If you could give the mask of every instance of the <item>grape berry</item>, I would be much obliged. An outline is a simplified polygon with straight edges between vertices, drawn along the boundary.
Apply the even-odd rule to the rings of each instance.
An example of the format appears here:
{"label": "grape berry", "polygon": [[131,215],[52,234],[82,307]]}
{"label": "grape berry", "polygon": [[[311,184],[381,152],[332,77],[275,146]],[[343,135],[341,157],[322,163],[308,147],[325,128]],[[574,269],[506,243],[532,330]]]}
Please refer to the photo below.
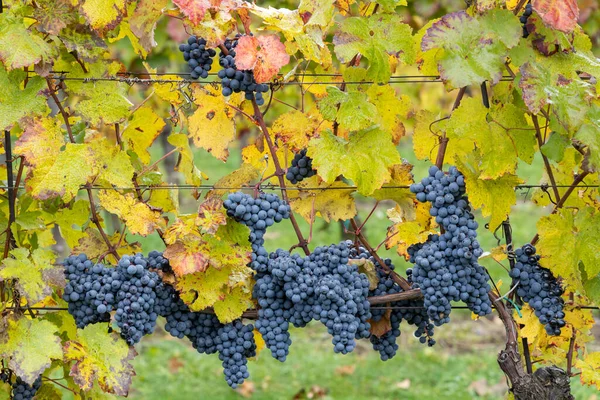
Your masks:
{"label": "grape berry", "polygon": [[296,184],[306,178],[312,177],[316,174],[316,170],[312,169],[312,159],[306,155],[307,151],[306,149],[302,149],[301,151],[295,154],[293,159],[291,163],[291,167],[287,169],[286,177],[292,184]]}
{"label": "grape berry", "polygon": [[206,79],[213,63],[213,58],[216,54],[216,50],[205,47],[207,43],[205,39],[194,36],[190,36],[186,43],[180,45],[179,49],[183,54],[183,58],[188,64],[190,71],[190,76],[193,80],[199,78]]}

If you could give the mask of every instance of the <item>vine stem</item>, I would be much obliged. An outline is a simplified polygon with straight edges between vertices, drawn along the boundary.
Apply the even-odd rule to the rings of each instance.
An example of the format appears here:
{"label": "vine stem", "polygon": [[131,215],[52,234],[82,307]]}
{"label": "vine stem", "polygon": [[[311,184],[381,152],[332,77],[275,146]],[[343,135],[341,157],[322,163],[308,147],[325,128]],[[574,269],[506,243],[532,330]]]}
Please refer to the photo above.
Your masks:
{"label": "vine stem", "polygon": [[156,161],[150,165],[146,167],[138,174],[137,173],[137,177],[139,177],[145,174],[150,171],[157,165],[162,161],[171,155],[178,151],[178,150],[179,149],[175,148],[166,153]]}
{"label": "vine stem", "polygon": [[[283,199],[289,204],[289,200],[284,175],[285,173],[280,164],[275,147],[259,107],[255,99],[253,97],[252,102],[254,113],[254,118],[256,122],[258,122],[260,128],[266,140],[275,168],[275,174],[278,178],[281,189]],[[303,236],[293,212],[290,212],[290,220],[293,226],[293,228],[299,241],[298,245],[301,247],[306,255],[310,254],[307,241]]]}
{"label": "vine stem", "polygon": [[[446,135],[445,130],[441,137],[435,164],[439,169],[442,169],[444,161],[445,154],[447,147],[448,143],[448,139]],[[460,104],[466,92],[467,87],[460,88],[454,103],[451,111],[454,111]]]}
{"label": "vine stem", "polygon": [[8,186],[7,190],[8,194],[9,210],[9,217],[7,229],[7,234],[4,252],[4,258],[6,258],[10,249],[11,248],[16,246],[16,242],[11,229],[12,224],[16,221],[16,216],[15,203],[16,197],[14,194],[15,188],[14,184],[13,167],[12,145],[10,131],[5,129],[4,134],[5,161],[7,170],[7,180]]}
{"label": "vine stem", "polygon": [[573,359],[575,352],[576,331],[574,327],[572,329],[572,336],[570,340],[569,351],[568,349],[567,358],[567,369],[566,371],[568,376],[570,377],[572,373]]}
{"label": "vine stem", "polygon": [[[564,194],[556,204],[552,211],[550,215],[554,214],[564,205],[568,198],[572,193],[575,189],[583,180],[589,173],[588,171],[583,171],[575,177],[574,181],[569,187]],[[539,234],[536,234],[530,243],[535,246],[539,240]]]}
{"label": "vine stem", "polygon": [[[95,203],[92,192],[92,186],[90,183],[86,183],[85,187],[89,200],[91,212],[91,220],[97,228],[103,240],[107,246],[108,251],[116,258],[117,262],[120,258],[117,251],[111,243],[100,223],[95,205]],[[50,79],[51,78],[47,78],[47,84],[50,90],[50,93],[62,116],[65,123],[66,129],[71,143],[75,143],[71,125],[69,121],[69,117],[56,94],[56,89]]]}
{"label": "vine stem", "polygon": [[354,230],[356,237],[372,256],[386,273],[388,273],[397,284],[406,292],[411,291],[411,287],[407,280],[388,267],[385,263],[369,243],[364,235],[362,234],[361,229],[356,222],[354,218],[350,218],[350,222]]}
{"label": "vine stem", "polygon": [[543,153],[540,148],[544,145],[544,140],[542,137],[538,119],[537,116],[532,114],[532,121],[535,127],[536,137],[538,144],[548,176],[552,186],[555,197],[555,201],[558,202],[560,198],[560,194],[557,187],[556,188],[556,183],[555,178],[548,159]]}

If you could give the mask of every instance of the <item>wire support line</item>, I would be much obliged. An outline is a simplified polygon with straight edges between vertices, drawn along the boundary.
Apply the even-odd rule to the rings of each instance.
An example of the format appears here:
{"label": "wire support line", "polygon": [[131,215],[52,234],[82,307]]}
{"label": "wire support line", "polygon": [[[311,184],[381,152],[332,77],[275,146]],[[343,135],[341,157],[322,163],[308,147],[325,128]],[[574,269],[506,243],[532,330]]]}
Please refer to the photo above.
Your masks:
{"label": "wire support line", "polygon": [[[11,306],[4,309],[10,310],[14,310],[25,311],[29,310],[40,311],[68,311],[68,307],[29,307],[23,306],[19,307]],[[427,307],[421,306],[371,306],[370,309],[381,309],[385,310],[406,309],[424,309]],[[591,310],[600,310],[600,307],[596,306],[586,306],[570,305],[578,309]],[[469,309],[468,306],[455,305],[450,308],[454,309]],[[492,309],[496,307],[492,305]]]}
{"label": "wire support line", "polygon": [[[120,76],[106,77],[79,77],[55,76],[51,78],[60,81],[78,81],[84,83],[107,82],[125,83],[129,85],[140,84],[179,84],[183,83],[188,84],[211,85],[220,85],[222,81],[218,80],[202,81],[190,79],[153,79],[134,77],[124,77]],[[343,81],[347,85],[356,85],[379,84],[387,83],[392,84],[436,83],[441,83],[445,82],[441,78],[423,79],[420,77],[413,79],[391,79],[386,82],[364,81]],[[331,80],[329,81],[312,81],[308,82],[298,81],[289,81],[287,82],[277,81],[267,82],[275,86],[334,85],[339,85],[342,81],[337,81]],[[512,81],[515,79],[511,77],[503,78],[498,81]]]}
{"label": "wire support line", "polygon": [[[137,189],[146,190],[170,190],[174,189],[193,190],[201,189],[202,190],[253,190],[257,187],[255,185],[239,186],[229,186],[199,185],[176,184],[170,185],[138,185],[138,187],[130,186],[125,187],[111,186],[106,186],[94,185],[89,188],[93,190],[133,190]],[[289,185],[285,187],[286,190],[307,191],[349,190],[357,190],[358,186],[332,187],[305,187]],[[568,188],[572,186],[564,184],[553,185],[539,184],[535,185],[531,184],[523,184],[515,186],[515,190],[521,190],[537,188],[543,188],[545,189],[554,187],[559,188]],[[265,185],[259,187],[259,190],[279,191],[283,187],[276,185]],[[411,185],[394,185],[384,186],[377,190],[390,189],[409,189]],[[2,185],[0,190],[7,190],[11,188],[18,190],[25,190],[26,186],[12,186]],[[600,184],[593,185],[585,184],[579,184],[575,187],[582,188],[600,188]],[[81,186],[78,190],[87,190],[87,186]]]}

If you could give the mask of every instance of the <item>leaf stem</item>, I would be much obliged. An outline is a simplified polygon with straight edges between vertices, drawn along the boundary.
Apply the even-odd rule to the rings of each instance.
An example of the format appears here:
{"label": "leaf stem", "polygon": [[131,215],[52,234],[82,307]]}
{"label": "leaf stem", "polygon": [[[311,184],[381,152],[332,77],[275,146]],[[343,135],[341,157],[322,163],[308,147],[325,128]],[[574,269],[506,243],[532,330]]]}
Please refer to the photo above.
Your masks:
{"label": "leaf stem", "polygon": [[538,141],[538,146],[540,150],[548,177],[552,186],[555,198],[555,202],[558,202],[560,198],[560,194],[556,185],[555,178],[548,159],[546,155],[544,155],[541,149],[545,141],[542,138],[541,131],[538,120],[537,116],[532,114],[531,117],[535,128],[537,143]]}

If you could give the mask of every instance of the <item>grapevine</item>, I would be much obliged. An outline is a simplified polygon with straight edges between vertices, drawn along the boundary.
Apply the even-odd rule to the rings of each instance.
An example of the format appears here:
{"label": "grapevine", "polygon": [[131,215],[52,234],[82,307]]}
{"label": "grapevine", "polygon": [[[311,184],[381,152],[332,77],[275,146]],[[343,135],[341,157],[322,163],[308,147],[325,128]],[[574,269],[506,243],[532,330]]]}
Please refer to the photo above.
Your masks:
{"label": "grapevine", "polygon": [[[12,399],[145,395],[155,382],[132,359],[169,335],[184,342],[188,350],[218,361],[224,380],[214,384],[265,397],[349,397],[398,397],[393,382],[412,383],[405,393],[463,398],[478,388],[434,384],[463,361],[463,350],[454,352],[448,372],[421,365],[434,383],[427,392],[413,376],[414,351],[445,356],[449,348],[471,349],[476,346],[453,330],[467,324],[470,332],[499,334],[503,346],[496,359],[508,394],[518,400],[587,398],[600,381],[600,355],[595,347],[593,330],[600,299],[598,238],[600,221],[598,54],[598,15],[593,5],[573,0],[446,1],[431,8],[414,2],[270,2],[268,6],[246,1],[99,1],[6,0],[0,4],[0,127],[3,132],[0,193],[0,343],[0,391]],[[277,386],[252,370],[265,354],[293,368],[303,347],[319,353],[322,346],[345,362],[359,356],[378,369],[367,382],[359,363],[334,370],[337,378],[304,388],[293,378]],[[483,379],[485,356],[468,380]],[[322,378],[331,366],[320,362],[313,375]],[[168,379],[169,397],[179,398],[187,388],[172,389]],[[169,370],[180,369],[176,357],[170,358]],[[467,367],[452,376],[461,383]],[[325,345],[312,333],[322,328]],[[470,310],[471,318],[464,318],[456,309]],[[311,333],[296,340],[300,327]]]}

